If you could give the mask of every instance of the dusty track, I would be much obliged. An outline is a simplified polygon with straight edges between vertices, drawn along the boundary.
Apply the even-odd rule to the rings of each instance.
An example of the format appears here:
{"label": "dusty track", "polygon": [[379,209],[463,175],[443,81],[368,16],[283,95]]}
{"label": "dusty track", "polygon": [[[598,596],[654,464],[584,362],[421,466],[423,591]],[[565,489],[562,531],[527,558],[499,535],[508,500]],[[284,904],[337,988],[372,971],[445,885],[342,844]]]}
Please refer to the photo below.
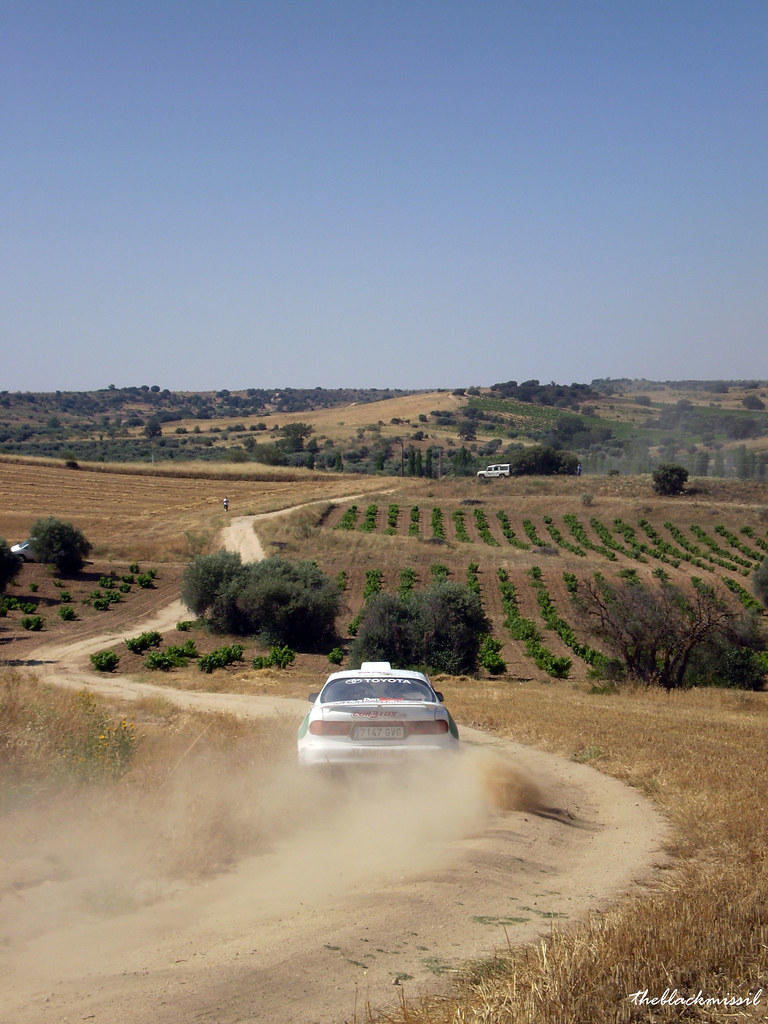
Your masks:
{"label": "dusty track", "polygon": [[[333,785],[306,778],[296,770],[292,749],[273,767],[257,800],[283,821],[270,851],[242,860],[235,869],[204,885],[183,884],[124,912],[78,913],[14,934],[14,924],[35,908],[53,904],[74,878],[36,879],[29,865],[3,864],[21,880],[11,884],[0,934],[5,946],[0,962],[0,1018],[16,1024],[92,1020],[106,1024],[236,1024],[317,1024],[365,1019],[365,1004],[387,1007],[404,990],[408,996],[444,989],[461,963],[547,932],[553,920],[573,920],[611,901],[650,875],[654,862],[661,860],[662,821],[638,793],[587,767],[464,728],[462,758],[419,781],[380,777]],[[63,684],[91,687],[128,700],[156,691],[179,704],[249,716],[283,714],[299,722],[305,703],[239,695],[180,691],[87,673],[87,654],[105,644],[103,635],[74,645],[38,649],[39,672]],[[223,540],[248,558],[262,557],[251,517],[232,520]],[[176,604],[137,627],[169,629],[184,613]],[[311,805],[316,812],[303,819],[296,810]]]}

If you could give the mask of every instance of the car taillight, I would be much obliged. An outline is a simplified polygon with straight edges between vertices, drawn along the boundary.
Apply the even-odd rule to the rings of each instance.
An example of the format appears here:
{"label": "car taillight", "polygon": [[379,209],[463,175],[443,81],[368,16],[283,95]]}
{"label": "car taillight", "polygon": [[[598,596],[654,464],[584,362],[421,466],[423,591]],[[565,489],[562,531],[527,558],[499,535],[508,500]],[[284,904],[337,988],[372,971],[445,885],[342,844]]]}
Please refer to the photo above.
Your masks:
{"label": "car taillight", "polygon": [[344,721],[331,721],[315,720],[310,723],[308,730],[310,734],[317,735],[331,736],[348,735],[350,728],[349,723]]}
{"label": "car taillight", "polygon": [[438,719],[434,720],[420,720],[409,723],[409,730],[411,734],[421,735],[430,734],[440,734],[449,732],[449,725],[447,721],[443,719]]}

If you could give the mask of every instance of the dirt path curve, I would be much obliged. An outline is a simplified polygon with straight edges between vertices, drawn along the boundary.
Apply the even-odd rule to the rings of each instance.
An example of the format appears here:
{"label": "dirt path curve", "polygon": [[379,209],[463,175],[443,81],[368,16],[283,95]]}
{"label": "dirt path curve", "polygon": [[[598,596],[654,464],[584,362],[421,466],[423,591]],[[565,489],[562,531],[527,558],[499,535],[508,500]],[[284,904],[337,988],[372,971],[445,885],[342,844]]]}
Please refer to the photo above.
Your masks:
{"label": "dirt path curve", "polygon": [[[662,858],[663,821],[636,791],[585,766],[464,728],[462,756],[434,776],[417,779],[366,778],[335,788],[297,771],[292,751],[273,770],[265,790],[253,796],[282,821],[270,851],[242,860],[235,869],[202,885],[181,885],[148,903],[110,916],[91,914],[41,928],[17,946],[8,943],[0,960],[0,1019],[20,1024],[90,1020],[102,1024],[328,1024],[365,1020],[365,1006],[391,1008],[398,996],[445,990],[461,963],[546,933],[554,919],[573,920],[610,902],[649,877]],[[89,674],[88,684],[128,700],[155,690],[180,704],[243,715],[289,714],[299,722],[306,703],[241,695],[192,693]],[[40,648],[41,670],[59,681],[83,684],[83,658],[105,641],[101,636],[75,648]],[[249,558],[263,557],[251,517],[232,520],[223,541]],[[183,610],[176,604],[140,627],[157,628],[177,622]],[[312,805],[316,813],[304,819],[296,809]]]}

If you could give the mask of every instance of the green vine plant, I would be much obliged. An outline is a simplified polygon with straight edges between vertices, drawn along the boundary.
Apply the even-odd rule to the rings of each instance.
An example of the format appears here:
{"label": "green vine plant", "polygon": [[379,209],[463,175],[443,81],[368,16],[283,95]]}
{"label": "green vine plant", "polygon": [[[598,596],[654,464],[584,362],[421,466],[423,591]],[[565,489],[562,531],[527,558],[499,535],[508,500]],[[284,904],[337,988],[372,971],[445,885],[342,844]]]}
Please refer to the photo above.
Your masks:
{"label": "green vine plant", "polygon": [[514,547],[521,550],[530,550],[530,544],[519,539],[512,527],[508,516],[505,512],[500,510],[496,514],[501,526],[503,535],[508,542]]}
{"label": "green vine plant", "polygon": [[567,656],[556,656],[544,646],[539,632],[533,621],[520,615],[517,605],[516,590],[505,569],[499,568],[497,572],[500,588],[502,604],[505,614],[505,625],[514,639],[523,642],[527,653],[538,667],[554,678],[568,678],[573,661]]}

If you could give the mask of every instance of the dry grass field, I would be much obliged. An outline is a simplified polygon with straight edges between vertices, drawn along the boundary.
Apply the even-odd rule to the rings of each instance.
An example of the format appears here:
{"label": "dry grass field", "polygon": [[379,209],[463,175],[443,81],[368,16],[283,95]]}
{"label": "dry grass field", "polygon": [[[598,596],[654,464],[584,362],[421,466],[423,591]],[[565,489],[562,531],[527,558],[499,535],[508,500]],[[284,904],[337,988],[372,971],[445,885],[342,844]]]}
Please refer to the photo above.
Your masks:
{"label": "dry grass field", "polygon": [[[625,1022],[766,1020],[768,999],[768,694],[721,689],[671,693],[626,686],[611,694],[593,692],[586,666],[575,658],[570,678],[553,682],[507,637],[503,651],[509,672],[500,678],[439,678],[457,721],[593,765],[651,798],[671,821],[670,863],[650,886],[585,922],[554,926],[548,939],[534,945],[500,949],[490,960],[468,965],[451,997],[405,1000],[398,1014],[385,1017],[400,1024],[603,1024]],[[592,516],[609,525],[617,516],[635,526],[642,517],[659,529],[670,519],[685,533],[698,524],[712,534],[719,523],[735,534],[747,524],[764,539],[768,526],[764,486],[706,480],[683,498],[660,499],[643,478],[522,479],[480,484],[475,479],[424,481],[276,471],[249,476],[239,469],[228,476],[191,467],[171,473],[119,466],[77,471],[27,462],[1,462],[4,503],[0,513],[0,535],[12,542],[22,538],[33,520],[49,513],[74,521],[94,544],[94,572],[135,560],[157,563],[168,587],[176,586],[180,564],[198,551],[214,550],[225,516],[220,501],[227,492],[232,516],[307,506],[258,525],[264,547],[290,557],[313,558],[329,573],[347,572],[349,616],[357,610],[366,569],[380,569],[390,590],[404,566],[414,568],[423,586],[434,563],[445,563],[460,582],[470,561],[478,563],[482,596],[500,639],[504,633],[494,571],[503,565],[517,585],[525,615],[537,615],[525,572],[538,564],[560,612],[568,612],[561,573],[613,572],[632,565],[649,577],[657,562],[637,563],[620,554],[616,563],[592,549],[577,557],[546,534],[546,516],[563,527],[563,515],[575,514],[587,529]],[[163,676],[161,683],[303,697],[329,669],[325,657],[301,655],[287,671],[255,671],[242,665],[208,677],[187,669]],[[160,764],[177,758],[195,730],[157,702],[133,708],[138,728],[151,737],[137,762],[133,784],[146,791]],[[515,549],[502,534],[497,512],[506,512],[520,540],[528,540],[523,524],[527,519],[547,543]],[[238,850],[221,851],[212,837],[202,838],[196,871],[210,870]],[[21,700],[25,691],[5,667],[2,707],[6,720],[11,692]],[[269,747],[249,743],[247,727],[240,725],[237,737],[248,757],[269,756]],[[484,510],[496,544],[485,542],[476,531],[474,511]],[[447,537],[438,539],[429,532],[433,508],[441,507]],[[357,529],[335,529],[352,503],[361,509]],[[358,527],[368,504],[377,504],[376,529],[366,533]],[[704,571],[685,563],[665,570],[681,581]],[[16,619],[0,619],[0,639],[12,642]],[[401,510],[396,529],[386,534],[388,507],[396,503]],[[470,539],[460,540],[452,513],[462,512]],[[420,508],[419,535],[409,535],[410,509]],[[747,576],[718,567],[716,573],[750,585]],[[558,637],[546,635],[556,653],[567,653]],[[2,770],[10,771],[6,742]]]}

